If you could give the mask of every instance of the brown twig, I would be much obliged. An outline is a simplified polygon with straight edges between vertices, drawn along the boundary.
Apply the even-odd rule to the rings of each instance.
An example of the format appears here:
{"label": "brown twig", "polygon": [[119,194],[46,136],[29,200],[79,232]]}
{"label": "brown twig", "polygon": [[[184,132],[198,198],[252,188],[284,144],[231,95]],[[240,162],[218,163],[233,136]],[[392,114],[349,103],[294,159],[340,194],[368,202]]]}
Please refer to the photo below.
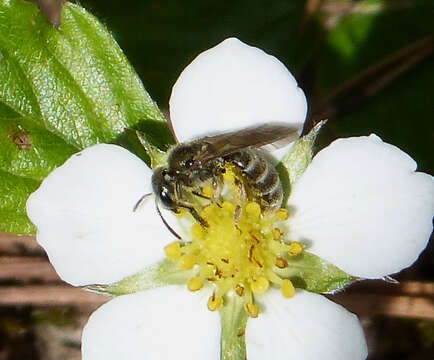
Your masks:
{"label": "brown twig", "polygon": [[387,86],[398,77],[412,69],[417,64],[432,54],[434,47],[434,36],[428,36],[402,48],[361,72],[338,87],[332,92],[316,104],[313,104],[311,114],[305,124],[304,133],[308,131],[320,120],[326,118],[335,117],[344,112],[348,105],[356,103],[359,104],[371,97]]}

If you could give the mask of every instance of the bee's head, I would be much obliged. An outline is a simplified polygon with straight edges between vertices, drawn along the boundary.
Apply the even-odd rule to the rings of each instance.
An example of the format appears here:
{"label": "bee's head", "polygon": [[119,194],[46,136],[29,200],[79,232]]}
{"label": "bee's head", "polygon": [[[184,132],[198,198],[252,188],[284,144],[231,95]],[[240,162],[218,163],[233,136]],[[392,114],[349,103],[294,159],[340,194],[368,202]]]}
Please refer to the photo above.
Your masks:
{"label": "bee's head", "polygon": [[176,205],[175,188],[176,184],[175,179],[171,176],[166,168],[162,166],[158,166],[154,171],[152,178],[152,185],[154,193],[160,201],[164,208],[171,210],[176,210]]}

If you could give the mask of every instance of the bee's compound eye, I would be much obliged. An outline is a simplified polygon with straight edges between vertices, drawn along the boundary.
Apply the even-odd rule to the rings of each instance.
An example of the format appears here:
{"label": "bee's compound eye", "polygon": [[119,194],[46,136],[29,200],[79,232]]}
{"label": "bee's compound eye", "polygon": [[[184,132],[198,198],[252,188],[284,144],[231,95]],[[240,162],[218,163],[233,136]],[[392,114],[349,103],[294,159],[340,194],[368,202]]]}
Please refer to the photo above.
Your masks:
{"label": "bee's compound eye", "polygon": [[191,159],[186,160],[184,164],[184,167],[188,169],[192,167],[194,163],[194,161],[191,157]]}
{"label": "bee's compound eye", "polygon": [[175,203],[170,192],[167,188],[162,188],[162,189],[160,193],[160,199],[162,204],[166,209],[170,209],[174,208]]}

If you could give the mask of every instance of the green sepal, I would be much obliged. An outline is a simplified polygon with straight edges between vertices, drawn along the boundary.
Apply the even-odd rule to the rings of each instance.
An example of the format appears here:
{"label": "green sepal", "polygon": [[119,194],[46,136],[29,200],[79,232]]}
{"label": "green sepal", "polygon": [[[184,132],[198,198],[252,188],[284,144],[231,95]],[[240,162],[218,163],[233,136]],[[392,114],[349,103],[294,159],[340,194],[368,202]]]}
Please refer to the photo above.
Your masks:
{"label": "green sepal", "polygon": [[177,262],[167,259],[157,263],[134,275],[127,277],[116,283],[108,285],[95,285],[87,286],[86,289],[93,292],[114,296],[130,294],[154,288],[170,285],[186,285],[188,281],[194,274],[194,270],[184,270],[180,268]]}
{"label": "green sepal", "polygon": [[283,269],[275,268],[275,272],[282,278],[290,279],[295,288],[300,288],[317,293],[333,293],[342,289],[358,279],[346,273],[334,265],[313,254],[304,251],[304,252],[297,256],[288,256],[285,258],[289,266]]}
{"label": "green sepal", "polygon": [[322,120],[314,126],[310,132],[306,135],[298,139],[289,152],[282,160],[281,163],[286,169],[288,173],[289,180],[291,189],[304,172],[308,166],[311,162],[313,155],[313,148],[315,144],[316,139],[322,127],[326,122],[326,120]]}
{"label": "green sepal", "polygon": [[161,150],[157,147],[151,144],[146,134],[142,132],[138,131],[136,131],[136,135],[138,139],[144,148],[146,152],[150,159],[150,165],[152,169],[156,168],[158,166],[166,166],[167,164],[167,157],[168,153]]}
{"label": "green sepal", "polygon": [[246,360],[246,354],[245,332],[248,316],[244,308],[244,300],[243,298],[232,293],[224,297],[224,305],[219,312],[220,314],[222,330],[221,335],[221,351],[220,360]]}

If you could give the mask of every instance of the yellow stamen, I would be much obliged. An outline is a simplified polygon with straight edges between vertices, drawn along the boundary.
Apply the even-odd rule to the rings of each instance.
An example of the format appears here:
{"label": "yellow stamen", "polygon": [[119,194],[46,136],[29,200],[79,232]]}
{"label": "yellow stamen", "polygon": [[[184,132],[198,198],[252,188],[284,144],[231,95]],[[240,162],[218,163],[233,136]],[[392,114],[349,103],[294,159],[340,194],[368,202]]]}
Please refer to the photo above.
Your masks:
{"label": "yellow stamen", "polygon": [[[233,293],[242,298],[246,313],[251,317],[257,317],[261,311],[255,303],[255,297],[268,291],[271,284],[280,289],[284,297],[293,296],[293,287],[291,282],[283,279],[277,274],[277,268],[283,269],[288,266],[286,256],[300,253],[304,248],[298,243],[291,244],[283,242],[282,221],[288,219],[288,211],[282,208],[276,212],[264,210],[258,199],[246,186],[245,181],[236,169],[229,167],[223,177],[226,189],[224,195],[219,194],[219,203],[214,201],[214,189],[208,185],[202,188],[203,195],[210,198],[210,201],[204,201],[198,197],[193,197],[194,205],[201,217],[207,224],[207,227],[195,222],[190,229],[191,238],[181,245],[176,242],[165,247],[167,257],[177,261],[181,269],[189,270],[194,269],[195,275],[188,280],[189,291],[197,291],[203,288],[207,281],[215,290],[208,302],[208,310],[215,311],[224,306],[224,300],[227,295]],[[191,217],[187,211],[187,216],[191,221]]]}
{"label": "yellow stamen", "polygon": [[200,278],[196,277],[192,277],[188,282],[188,289],[193,292],[193,291],[197,291],[201,289],[204,285],[203,281]]}
{"label": "yellow stamen", "polygon": [[223,209],[231,213],[234,213],[235,211],[235,206],[232,202],[228,201],[224,201],[222,205],[221,204],[222,208]]}
{"label": "yellow stamen", "polygon": [[203,239],[205,234],[205,232],[202,226],[201,225],[196,223],[191,228],[191,234],[193,238]]}
{"label": "yellow stamen", "polygon": [[246,213],[251,216],[257,218],[261,215],[261,209],[259,204],[255,202],[251,202],[247,204],[245,208]]}
{"label": "yellow stamen", "polygon": [[285,209],[282,208],[277,211],[276,216],[281,220],[287,220],[289,215],[288,216],[288,211]]}
{"label": "yellow stamen", "polygon": [[207,306],[210,311],[215,311],[219,309],[223,306],[223,298],[215,295],[214,293],[210,298],[209,298]]}
{"label": "yellow stamen", "polygon": [[286,298],[290,298],[294,296],[295,294],[295,289],[292,283],[289,279],[284,279],[281,286],[281,291],[282,295]]}
{"label": "yellow stamen", "polygon": [[253,293],[258,294],[262,294],[266,292],[268,290],[269,286],[269,282],[267,278],[263,277],[259,277],[258,279],[251,284],[251,289]]}
{"label": "yellow stamen", "polygon": [[193,268],[195,264],[195,257],[191,255],[184,255],[179,258],[179,264],[181,268],[185,270],[189,270]]}
{"label": "yellow stamen", "polygon": [[274,240],[278,241],[279,240],[280,240],[282,233],[282,231],[278,228],[274,228],[273,231],[273,236]]}
{"label": "yellow stamen", "polygon": [[276,258],[276,266],[281,269],[288,267],[288,263],[285,259],[281,258]]}
{"label": "yellow stamen", "polygon": [[164,248],[166,256],[170,259],[172,260],[176,260],[180,258],[182,254],[180,244],[177,242],[173,242],[169,244]]}
{"label": "yellow stamen", "polygon": [[289,248],[288,254],[291,256],[296,256],[302,253],[304,249],[304,245],[298,242],[292,242],[290,245],[290,250]]}
{"label": "yellow stamen", "polygon": [[259,314],[260,310],[258,306],[254,304],[250,303],[245,303],[244,306],[244,308],[246,312],[249,316],[253,318],[257,318]]}
{"label": "yellow stamen", "polygon": [[238,296],[243,296],[245,291],[245,290],[243,286],[239,284],[237,284],[235,288],[235,291]]}

